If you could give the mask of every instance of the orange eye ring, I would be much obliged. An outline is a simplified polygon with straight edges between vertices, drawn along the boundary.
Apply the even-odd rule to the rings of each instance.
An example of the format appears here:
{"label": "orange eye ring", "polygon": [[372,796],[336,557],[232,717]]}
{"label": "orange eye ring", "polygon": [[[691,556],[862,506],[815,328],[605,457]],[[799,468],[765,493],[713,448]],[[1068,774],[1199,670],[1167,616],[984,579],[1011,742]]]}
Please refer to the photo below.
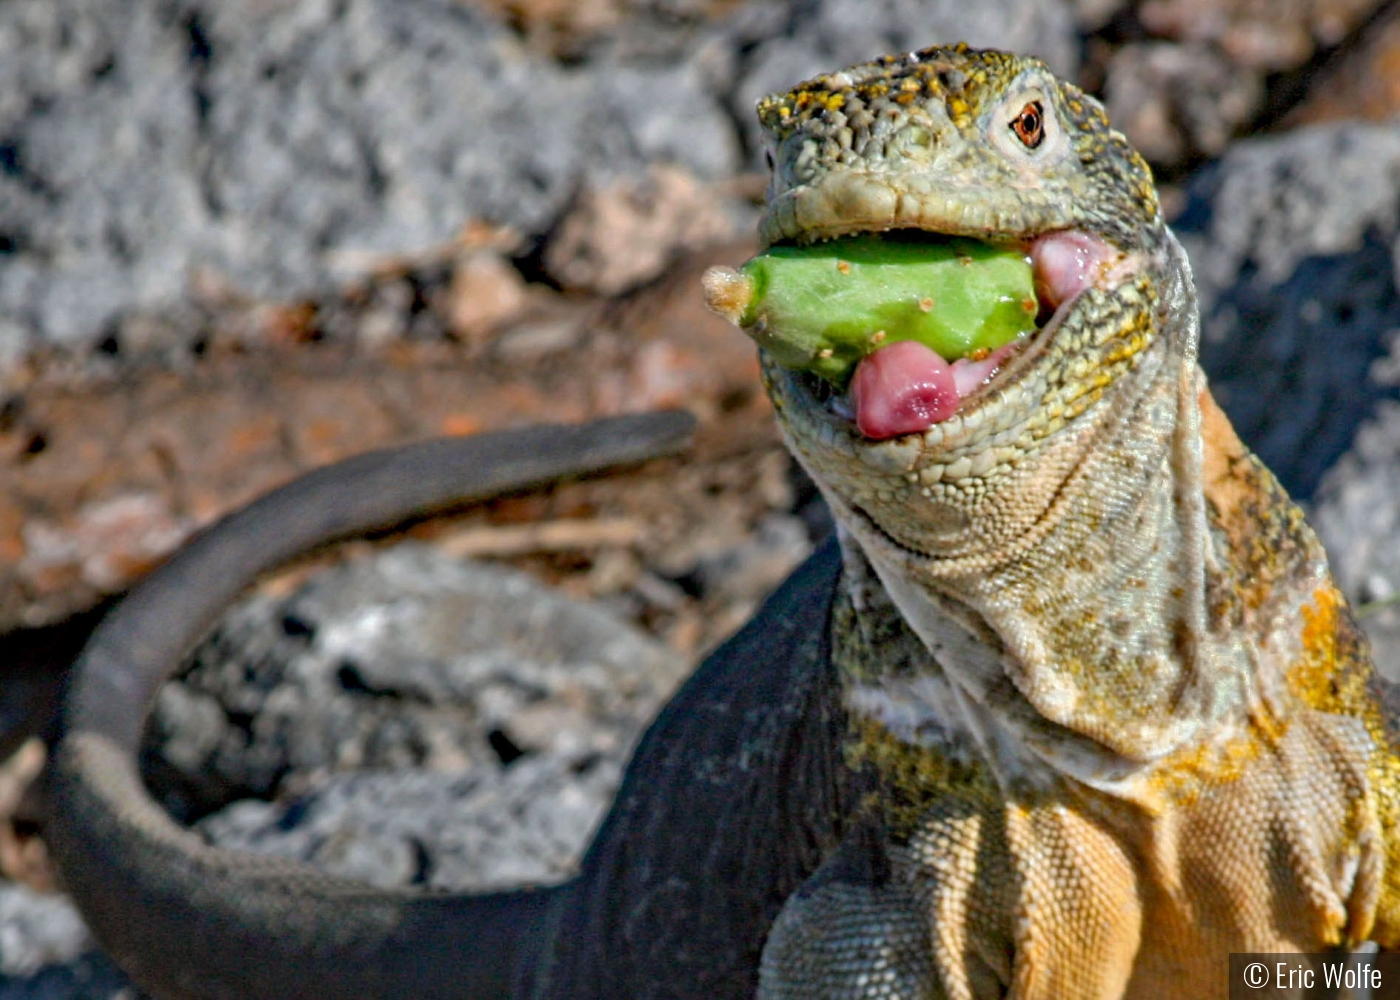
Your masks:
{"label": "orange eye ring", "polygon": [[1024,106],[1009,126],[1023,145],[1031,149],[1037,148],[1044,139],[1044,125],[1043,106],[1040,101],[1032,101]]}

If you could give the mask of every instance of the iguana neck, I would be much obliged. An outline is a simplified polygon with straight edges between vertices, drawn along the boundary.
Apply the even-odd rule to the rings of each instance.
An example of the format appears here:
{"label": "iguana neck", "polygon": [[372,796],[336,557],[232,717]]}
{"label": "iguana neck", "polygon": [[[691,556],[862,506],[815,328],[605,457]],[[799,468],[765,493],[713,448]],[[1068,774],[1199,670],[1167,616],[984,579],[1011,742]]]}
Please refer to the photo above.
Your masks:
{"label": "iguana neck", "polygon": [[[876,619],[894,607],[927,651],[921,700],[906,664],[900,677],[881,671],[879,655],[849,679],[854,709],[908,722],[924,708],[941,728],[976,743],[978,754],[1005,777],[1043,764],[1091,783],[1117,782],[1149,763],[1235,727],[1254,704],[1252,650],[1213,629],[1205,597],[1213,568],[1201,476],[1202,465],[1194,292],[1185,255],[1169,235],[1161,252],[1145,269],[1136,295],[1127,297],[1143,314],[1119,316],[1124,330],[1144,321],[1152,326],[1136,365],[997,484],[961,505],[955,496],[942,512],[925,501],[920,518],[966,529],[926,534],[927,552],[914,553],[891,539],[911,537],[907,526],[886,532],[884,504],[857,508],[848,489],[826,489],[847,550],[847,582],[855,593],[856,615]],[[1020,531],[984,539],[975,534],[999,508],[1019,511]],[[870,574],[877,578],[890,604],[871,597]],[[926,727],[922,739],[947,740]],[[1043,405],[1062,406],[1052,391]],[[867,619],[866,630],[888,629]]]}

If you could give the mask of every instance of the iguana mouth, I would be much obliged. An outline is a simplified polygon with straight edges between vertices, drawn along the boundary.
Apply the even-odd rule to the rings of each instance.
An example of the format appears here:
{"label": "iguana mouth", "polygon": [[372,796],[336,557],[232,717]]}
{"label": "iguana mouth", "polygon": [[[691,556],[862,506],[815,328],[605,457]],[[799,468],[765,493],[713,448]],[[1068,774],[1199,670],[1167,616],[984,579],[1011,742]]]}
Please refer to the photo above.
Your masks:
{"label": "iguana mouth", "polygon": [[955,415],[965,415],[1018,376],[1018,372],[1034,363],[1040,344],[1054,332],[1079,295],[1092,286],[1114,282],[1124,276],[1124,255],[1100,238],[1081,230],[1049,232],[1022,242],[1032,264],[1041,315],[1044,321],[1033,335],[981,356],[947,361],[922,344],[906,340],[878,349],[860,361],[847,391],[837,394],[821,379],[799,374],[797,382],[836,416],[855,424],[864,439],[878,441],[924,432]]}

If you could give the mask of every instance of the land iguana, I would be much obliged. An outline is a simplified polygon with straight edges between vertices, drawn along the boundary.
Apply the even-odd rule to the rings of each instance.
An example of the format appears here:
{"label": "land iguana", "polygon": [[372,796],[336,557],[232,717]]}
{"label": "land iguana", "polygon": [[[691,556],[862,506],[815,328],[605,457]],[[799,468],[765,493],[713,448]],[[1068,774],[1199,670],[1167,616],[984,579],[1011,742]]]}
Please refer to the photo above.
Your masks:
{"label": "land iguana", "polygon": [[[295,549],[394,515],[408,480],[347,467],[218,525],[117,609],[80,658],[52,768],[52,843],[66,881],[99,939],[142,987],[161,998],[434,997],[1084,998],[1225,996],[1229,952],[1305,951],[1400,939],[1400,817],[1391,688],[1378,677],[1314,534],[1267,470],[1242,446],[1211,398],[1196,362],[1197,312],[1187,259],[1163,222],[1149,170],[1092,99],[1029,58],[952,46],[889,57],[817,78],[758,105],[774,162],[761,242],[802,244],[853,233],[915,230],[1021,246],[1033,259],[1044,323],[1025,345],[961,386],[952,416],[928,418],[927,361],[918,351],[879,349],[865,358],[860,399],[766,359],[763,376],[788,443],[832,507],[841,544],[819,550],[687,683],[641,741],[617,798],[573,880],[558,888],[465,897],[379,893],[290,862],[219,851],[172,823],[143,791],[134,760],[154,690],[238,585]],[[379,494],[387,506],[371,516],[327,514]],[[526,450],[484,443],[497,471]]]}

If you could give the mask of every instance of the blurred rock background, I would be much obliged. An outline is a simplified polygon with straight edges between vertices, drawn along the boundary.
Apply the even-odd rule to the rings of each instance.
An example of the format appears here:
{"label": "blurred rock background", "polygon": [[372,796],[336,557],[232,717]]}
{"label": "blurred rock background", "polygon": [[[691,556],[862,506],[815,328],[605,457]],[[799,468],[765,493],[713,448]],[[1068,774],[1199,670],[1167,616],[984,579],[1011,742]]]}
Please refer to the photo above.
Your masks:
{"label": "blurred rock background", "polygon": [[[470,0],[3,0],[0,22],[0,718],[7,726],[46,701],[53,664],[70,656],[102,607],[201,525],[297,473],[362,450],[437,435],[683,404],[703,421],[694,455],[620,476],[524,495],[287,570],[248,596],[195,656],[191,675],[163,695],[151,731],[148,774],[167,806],[220,842],[303,857],[380,884],[493,885],[563,878],[605,803],[639,727],[704,651],[733,630],[828,529],[823,511],[776,441],[748,343],[700,306],[697,276],[709,263],[746,257],[763,182],[751,109],[756,97],[837,65],[954,39],[1033,52],[1098,96],[1152,163],[1201,285],[1204,365],[1242,434],[1311,510],[1385,666],[1400,665],[1400,298],[1396,290],[1400,180],[1400,0]],[[1,773],[0,999],[134,996],[53,887],[32,780],[44,755],[30,739]]]}

